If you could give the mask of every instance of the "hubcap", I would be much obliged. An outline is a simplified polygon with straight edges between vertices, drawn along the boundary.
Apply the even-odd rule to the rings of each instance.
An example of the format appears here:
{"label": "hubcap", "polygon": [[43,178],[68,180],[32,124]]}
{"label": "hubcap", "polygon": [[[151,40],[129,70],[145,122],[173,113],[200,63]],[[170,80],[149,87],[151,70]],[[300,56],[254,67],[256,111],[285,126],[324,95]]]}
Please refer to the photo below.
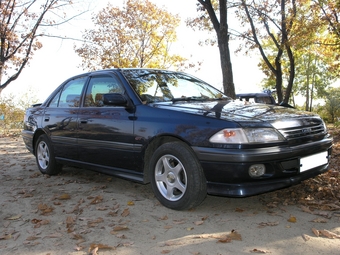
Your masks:
{"label": "hubcap", "polygon": [[163,197],[170,201],[177,201],[183,197],[187,188],[187,177],[185,169],[181,162],[173,155],[163,155],[158,161],[155,168],[155,179],[157,187],[159,191]]}
{"label": "hubcap", "polygon": [[37,151],[37,157],[39,165],[42,169],[46,170],[49,164],[50,156],[49,150],[47,144],[43,141],[41,141],[38,146]]}

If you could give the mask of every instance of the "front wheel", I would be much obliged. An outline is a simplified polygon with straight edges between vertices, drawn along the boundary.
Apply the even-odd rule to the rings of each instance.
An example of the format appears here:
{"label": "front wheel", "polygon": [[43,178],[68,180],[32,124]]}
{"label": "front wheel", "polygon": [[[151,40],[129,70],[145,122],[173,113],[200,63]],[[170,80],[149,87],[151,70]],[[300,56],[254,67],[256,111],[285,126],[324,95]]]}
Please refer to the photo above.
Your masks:
{"label": "front wheel", "polygon": [[60,173],[62,166],[56,162],[52,146],[51,145],[50,141],[47,136],[48,135],[42,135],[37,139],[36,146],[36,151],[35,155],[39,170],[44,174],[53,175]]}
{"label": "front wheel", "polygon": [[154,153],[151,159],[150,164],[151,176],[152,174],[151,184],[153,191],[157,199],[165,206],[172,209],[179,210],[189,209],[198,206],[203,201],[207,194],[206,181],[202,168],[191,148],[180,142],[170,142],[160,146]]}

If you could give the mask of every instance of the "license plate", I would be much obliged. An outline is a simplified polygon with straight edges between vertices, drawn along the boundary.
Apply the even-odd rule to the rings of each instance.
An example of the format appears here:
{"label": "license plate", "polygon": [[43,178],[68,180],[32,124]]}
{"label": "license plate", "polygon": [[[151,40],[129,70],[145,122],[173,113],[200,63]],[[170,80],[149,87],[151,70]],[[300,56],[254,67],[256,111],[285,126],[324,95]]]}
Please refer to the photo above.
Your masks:
{"label": "license plate", "polygon": [[301,158],[300,161],[300,172],[303,172],[316,167],[327,164],[328,162],[328,152],[327,151]]}

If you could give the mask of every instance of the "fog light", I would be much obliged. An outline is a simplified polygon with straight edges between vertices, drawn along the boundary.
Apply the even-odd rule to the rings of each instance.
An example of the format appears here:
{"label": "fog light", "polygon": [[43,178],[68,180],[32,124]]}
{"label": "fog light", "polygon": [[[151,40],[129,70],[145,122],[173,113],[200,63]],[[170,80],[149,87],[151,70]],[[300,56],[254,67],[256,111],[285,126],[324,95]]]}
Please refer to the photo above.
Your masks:
{"label": "fog light", "polygon": [[251,166],[250,165],[249,171],[249,175],[252,177],[260,177],[265,174],[265,165],[263,164],[256,164]]}

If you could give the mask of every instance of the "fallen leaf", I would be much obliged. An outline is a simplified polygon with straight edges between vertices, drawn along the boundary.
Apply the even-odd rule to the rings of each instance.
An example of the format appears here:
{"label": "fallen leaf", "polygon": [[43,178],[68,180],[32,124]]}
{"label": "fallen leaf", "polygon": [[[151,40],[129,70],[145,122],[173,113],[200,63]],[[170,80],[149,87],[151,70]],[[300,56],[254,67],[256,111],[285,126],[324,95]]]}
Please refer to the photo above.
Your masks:
{"label": "fallen leaf", "polygon": [[258,224],[260,228],[261,227],[271,226],[275,226],[279,225],[279,222],[262,222]]}
{"label": "fallen leaf", "polygon": [[40,220],[36,225],[35,223],[34,228],[39,228],[40,226],[49,224],[51,222],[48,220]]}
{"label": "fallen leaf", "polygon": [[61,195],[57,198],[60,200],[67,200],[71,198],[69,194],[65,193]]}
{"label": "fallen leaf", "polygon": [[165,216],[159,218],[159,220],[168,220],[168,216],[167,215],[163,215]]}
{"label": "fallen leaf", "polygon": [[42,215],[46,215],[51,213],[52,211],[53,213],[54,208],[49,206],[45,204],[39,204],[38,206],[38,210],[40,210]]}
{"label": "fallen leaf", "polygon": [[126,226],[117,226],[113,228],[113,231],[117,231],[128,230],[128,227]]}
{"label": "fallen leaf", "polygon": [[34,236],[30,236],[25,239],[28,241],[32,241],[40,238],[41,237]]}
{"label": "fallen leaf", "polygon": [[309,235],[303,234],[302,236],[304,240],[305,241],[309,241],[311,237]]}
{"label": "fallen leaf", "polygon": [[220,239],[216,242],[223,243],[231,243],[232,241],[231,237],[230,239],[227,235],[225,236],[217,239]]}
{"label": "fallen leaf", "polygon": [[16,216],[12,216],[8,218],[5,219],[9,220],[17,220],[21,218],[23,216],[21,215],[14,215]]}
{"label": "fallen leaf", "polygon": [[320,235],[324,236],[330,239],[340,239],[340,235],[338,235],[330,231],[326,230],[319,230]]}
{"label": "fallen leaf", "polygon": [[319,230],[318,230],[314,228],[312,228],[312,232],[316,235],[315,236],[319,237],[320,235]]}
{"label": "fallen leaf", "polygon": [[321,218],[318,218],[314,219],[310,222],[321,223],[326,223],[329,221],[327,219]]}
{"label": "fallen leaf", "polygon": [[186,220],[173,220],[173,223],[177,225],[178,225],[186,223]]}
{"label": "fallen leaf", "polygon": [[117,210],[112,211],[111,210],[108,214],[108,216],[116,217],[118,214],[119,209],[115,209]]}
{"label": "fallen leaf", "polygon": [[287,221],[292,223],[296,223],[297,221],[296,217],[292,216],[290,216],[290,217]]}
{"label": "fallen leaf", "polygon": [[72,216],[68,216],[66,220],[66,226],[67,228],[71,228],[74,224],[75,222]]}
{"label": "fallen leaf", "polygon": [[121,215],[122,217],[126,217],[130,214],[129,209],[130,208],[126,208],[126,210],[125,208]]}
{"label": "fallen leaf", "polygon": [[105,207],[97,207],[96,209],[100,211],[104,211],[108,209],[108,208],[104,206]]}
{"label": "fallen leaf", "polygon": [[170,250],[163,250],[162,249],[161,254],[167,254],[171,252]]}
{"label": "fallen leaf", "polygon": [[210,216],[204,216],[204,218],[203,216],[201,220],[204,221]]}
{"label": "fallen leaf", "polygon": [[34,224],[36,224],[42,221],[43,220],[33,219],[30,221]]}
{"label": "fallen leaf", "polygon": [[94,249],[90,251],[90,255],[99,255],[97,254],[98,248],[99,247],[95,247]]}
{"label": "fallen leaf", "polygon": [[256,249],[252,249],[254,250],[250,250],[250,252],[255,253],[260,253],[262,254],[271,253],[268,251]]}
{"label": "fallen leaf", "polygon": [[96,253],[99,249],[114,250],[117,248],[111,246],[100,244],[91,244],[89,250],[90,252],[95,251]]}
{"label": "fallen leaf", "polygon": [[91,204],[97,204],[103,201],[103,197],[99,195],[100,196],[96,196],[90,203]]}
{"label": "fallen leaf", "polygon": [[200,225],[201,225],[205,222],[203,221],[197,221],[193,223],[197,226]]}
{"label": "fallen leaf", "polygon": [[242,237],[241,236],[236,230],[232,230],[230,234],[228,234],[228,238],[230,238],[232,240],[242,241]]}
{"label": "fallen leaf", "polygon": [[235,212],[244,212],[245,210],[241,208],[237,208],[236,207]]}
{"label": "fallen leaf", "polygon": [[60,233],[53,233],[55,234],[51,234],[44,237],[45,238],[60,238],[64,236]]}
{"label": "fallen leaf", "polygon": [[301,206],[302,211],[308,213],[313,214],[313,213],[310,209],[309,207],[305,206]]}
{"label": "fallen leaf", "polygon": [[87,225],[89,226],[87,227],[95,227],[100,223],[104,221],[104,219],[100,217],[98,217],[98,218],[94,220],[88,221]]}
{"label": "fallen leaf", "polygon": [[128,201],[127,205],[131,206],[135,205],[133,201]]}
{"label": "fallen leaf", "polygon": [[79,246],[75,246],[74,249],[75,251],[79,251],[83,250],[84,247]]}
{"label": "fallen leaf", "polygon": [[6,235],[0,236],[0,240],[8,240],[12,238],[12,236],[13,235],[10,234]]}

